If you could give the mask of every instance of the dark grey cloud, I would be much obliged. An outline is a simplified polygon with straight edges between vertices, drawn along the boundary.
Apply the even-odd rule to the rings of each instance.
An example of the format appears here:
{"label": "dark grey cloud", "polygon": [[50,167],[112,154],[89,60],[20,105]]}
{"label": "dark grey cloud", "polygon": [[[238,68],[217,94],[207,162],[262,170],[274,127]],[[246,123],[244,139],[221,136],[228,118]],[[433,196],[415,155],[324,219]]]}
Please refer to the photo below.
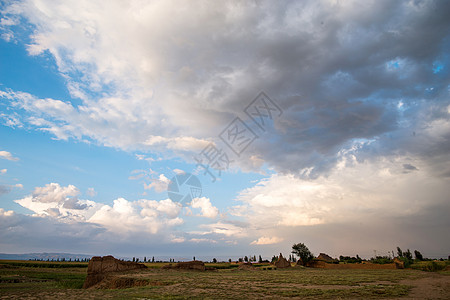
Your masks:
{"label": "dark grey cloud", "polygon": [[[252,39],[259,47],[255,47],[254,65],[265,64],[267,72],[266,78],[256,77],[249,89],[256,89],[258,81],[266,91],[279,102],[284,111],[283,115],[276,123],[276,131],[272,131],[273,136],[263,136],[250,155],[259,154],[279,171],[297,173],[302,168],[312,168],[311,177],[323,174],[336,163],[338,151],[349,148],[352,142],[358,139],[376,140],[359,152],[369,152],[373,155],[396,155],[402,152],[420,156],[425,159],[432,159],[437,154],[443,154],[450,145],[450,139],[448,134],[438,138],[429,136],[426,149],[420,145],[406,145],[406,138],[391,139],[408,131],[408,138],[414,131],[419,132],[433,122],[440,119],[448,122],[448,73],[450,42],[450,23],[447,17],[450,12],[450,4],[443,1],[396,2],[388,1],[379,1],[361,9],[355,8],[345,17],[337,7],[308,3],[302,9],[314,7],[311,19],[313,29],[309,30],[300,26],[303,22],[298,20],[299,26],[289,31],[282,31],[283,26],[270,23],[277,33],[272,40]],[[286,24],[294,7],[288,7],[277,19],[278,24]],[[447,66],[438,73],[433,74],[433,66],[435,62]],[[244,90],[242,98],[251,99]]]}
{"label": "dark grey cloud", "polygon": [[76,197],[72,197],[74,198],[69,198],[65,200],[63,207],[63,208],[70,209],[83,210],[87,208],[87,204],[80,203]]}
{"label": "dark grey cloud", "polygon": [[[175,137],[190,136],[201,139],[213,139],[236,116],[242,116],[242,109],[263,89],[281,105],[284,115],[275,121],[275,128],[260,138],[237,164],[245,168],[250,156],[259,156],[277,171],[297,174],[307,168],[312,178],[326,173],[336,164],[338,152],[350,149],[356,139],[375,140],[358,151],[359,159],[373,155],[396,155],[402,151],[428,159],[433,156],[432,150],[448,149],[449,136],[429,138],[427,151],[418,146],[408,146],[403,136],[406,131],[419,133],[437,119],[448,120],[448,87],[450,39],[450,4],[446,1],[377,1],[332,3],[317,1],[283,2],[260,1],[256,3],[230,2],[208,6],[194,13],[196,21],[192,22],[192,15],[171,11],[174,22],[160,24],[156,32],[151,25],[151,13],[143,4],[142,11],[149,14],[148,23],[133,28],[135,19],[127,19],[123,26],[137,35],[131,36],[114,28],[93,28],[99,32],[94,36],[79,33],[86,41],[67,43],[59,39],[60,29],[47,19],[36,15],[32,5],[18,5],[21,9],[6,9],[6,13],[21,14],[48,39],[36,41],[36,48],[49,50],[52,54],[61,58],[58,66],[63,73],[74,80],[81,90],[92,97],[76,110],[66,107],[61,111],[43,110],[30,104],[22,105],[26,110],[53,120],[48,126],[57,128],[49,131],[59,134],[58,138],[80,138],[84,136],[105,145],[123,148],[166,152],[169,147],[143,146],[149,136]],[[83,10],[92,14],[80,14],[75,21],[72,16],[55,14],[63,21],[75,24],[86,23],[88,28],[94,19],[103,24],[108,17],[87,5]],[[140,47],[122,49],[116,42],[114,51],[95,40],[105,34],[125,45],[139,43]],[[118,91],[114,102],[98,99],[99,93],[90,91],[90,86],[101,86],[110,94],[113,86]],[[118,64],[130,65],[129,71],[102,59],[107,55]],[[164,3],[158,3],[154,9],[167,13]],[[91,56],[85,56],[86,44],[93,45]],[[61,103],[48,102],[48,107],[62,108]],[[71,73],[72,69],[88,75],[80,79],[77,72]],[[111,72],[99,74],[97,70],[110,68]],[[66,56],[63,50],[69,49],[75,54]],[[84,57],[82,65],[72,57]],[[145,61],[155,62],[144,69]],[[435,73],[437,64],[443,68]],[[116,109],[123,117],[117,119]],[[151,100],[141,95],[151,94]]]}
{"label": "dark grey cloud", "polygon": [[11,191],[11,187],[6,185],[0,185],[0,195],[3,195],[9,193]]}
{"label": "dark grey cloud", "polygon": [[405,169],[405,172],[413,171],[417,171],[419,169],[414,166],[410,164],[403,164],[403,168]]}

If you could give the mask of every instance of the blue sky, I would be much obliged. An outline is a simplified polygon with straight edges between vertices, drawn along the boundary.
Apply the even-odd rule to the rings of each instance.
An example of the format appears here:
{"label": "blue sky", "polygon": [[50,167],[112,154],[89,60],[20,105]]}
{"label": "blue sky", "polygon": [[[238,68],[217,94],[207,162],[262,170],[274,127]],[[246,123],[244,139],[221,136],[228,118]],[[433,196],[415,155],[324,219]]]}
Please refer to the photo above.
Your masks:
{"label": "blue sky", "polygon": [[[326,252],[332,256],[386,254],[397,246],[419,250],[427,256],[447,256],[450,245],[443,237],[448,229],[450,161],[449,40],[448,3],[435,1],[361,2],[306,1],[296,2],[223,3],[219,5],[178,3],[176,7],[169,1],[132,2],[60,1],[5,1],[0,7],[0,251],[11,253],[57,251],[126,256],[168,254],[179,257],[237,257],[247,255],[289,254],[292,243],[305,242],[315,253]],[[195,174],[202,184],[202,195],[183,205],[168,196],[167,189],[171,179],[184,172]],[[215,183],[196,161],[205,149],[220,150],[221,165],[226,157],[232,162],[224,168]],[[248,127],[233,152],[220,137],[225,138],[245,123]],[[260,114],[252,121],[251,112]]]}

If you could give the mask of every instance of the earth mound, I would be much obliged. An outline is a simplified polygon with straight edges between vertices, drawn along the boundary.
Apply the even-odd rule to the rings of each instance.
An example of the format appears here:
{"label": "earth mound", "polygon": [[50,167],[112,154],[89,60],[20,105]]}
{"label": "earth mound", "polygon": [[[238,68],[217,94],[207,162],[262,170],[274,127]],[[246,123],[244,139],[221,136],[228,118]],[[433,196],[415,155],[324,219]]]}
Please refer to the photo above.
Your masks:
{"label": "earth mound", "polygon": [[89,262],[88,267],[88,275],[84,283],[83,288],[89,288],[95,286],[106,278],[111,274],[133,270],[143,269],[148,268],[143,264],[133,262],[123,261],[116,259],[112,256],[105,256],[103,257],[97,256],[92,258]]}

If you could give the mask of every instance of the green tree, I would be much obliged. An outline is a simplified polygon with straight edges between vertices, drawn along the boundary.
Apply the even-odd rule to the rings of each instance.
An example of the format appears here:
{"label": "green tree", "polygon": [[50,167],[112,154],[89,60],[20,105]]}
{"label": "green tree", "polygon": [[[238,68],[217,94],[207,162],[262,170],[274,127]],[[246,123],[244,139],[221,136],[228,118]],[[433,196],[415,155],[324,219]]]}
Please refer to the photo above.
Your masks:
{"label": "green tree", "polygon": [[297,255],[302,261],[303,265],[312,260],[314,257],[313,253],[310,251],[306,245],[302,243],[297,243],[299,244],[294,244],[292,247],[292,252],[290,253]]}
{"label": "green tree", "polygon": [[411,249],[407,249],[407,251],[405,252],[403,252],[403,256],[407,258],[408,260],[412,260],[412,254],[410,250]]}
{"label": "green tree", "polygon": [[414,250],[414,254],[416,259],[421,261],[423,260],[423,256],[418,250]]}
{"label": "green tree", "polygon": [[213,258],[212,262],[215,263],[217,263],[217,259],[215,258]]}
{"label": "green tree", "polygon": [[246,255],[244,258],[245,263],[246,262],[248,262],[248,257]]}
{"label": "green tree", "polygon": [[403,257],[403,253],[400,247],[397,246],[397,253],[398,257]]}
{"label": "green tree", "polygon": [[261,263],[262,263],[262,259],[261,255],[259,255],[259,259],[258,262]]}

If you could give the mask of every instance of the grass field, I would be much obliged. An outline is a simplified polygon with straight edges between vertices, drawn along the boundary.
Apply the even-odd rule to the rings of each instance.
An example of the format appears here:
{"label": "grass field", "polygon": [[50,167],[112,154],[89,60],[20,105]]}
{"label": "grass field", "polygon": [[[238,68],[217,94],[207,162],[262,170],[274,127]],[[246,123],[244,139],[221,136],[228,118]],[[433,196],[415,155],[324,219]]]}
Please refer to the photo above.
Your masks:
{"label": "grass field", "polygon": [[[184,299],[188,298],[209,299],[241,299],[264,298],[272,299],[289,298],[322,299],[359,299],[408,298],[414,295],[420,297],[421,291],[432,299],[446,299],[450,298],[450,272],[427,272],[409,269],[405,270],[331,270],[302,268],[298,267],[287,269],[267,269],[267,266],[260,266],[258,271],[246,271],[238,270],[231,264],[226,263],[210,264],[208,265],[222,268],[216,271],[199,272],[191,271],[161,270],[160,268],[164,263],[148,263],[149,269],[135,273],[129,273],[122,276],[148,280],[147,286],[124,289],[85,290],[81,288],[86,277],[87,264],[79,263],[58,263],[15,261],[0,261],[0,299],[52,298],[67,299]],[[433,291],[427,291],[430,287],[434,287]]]}

